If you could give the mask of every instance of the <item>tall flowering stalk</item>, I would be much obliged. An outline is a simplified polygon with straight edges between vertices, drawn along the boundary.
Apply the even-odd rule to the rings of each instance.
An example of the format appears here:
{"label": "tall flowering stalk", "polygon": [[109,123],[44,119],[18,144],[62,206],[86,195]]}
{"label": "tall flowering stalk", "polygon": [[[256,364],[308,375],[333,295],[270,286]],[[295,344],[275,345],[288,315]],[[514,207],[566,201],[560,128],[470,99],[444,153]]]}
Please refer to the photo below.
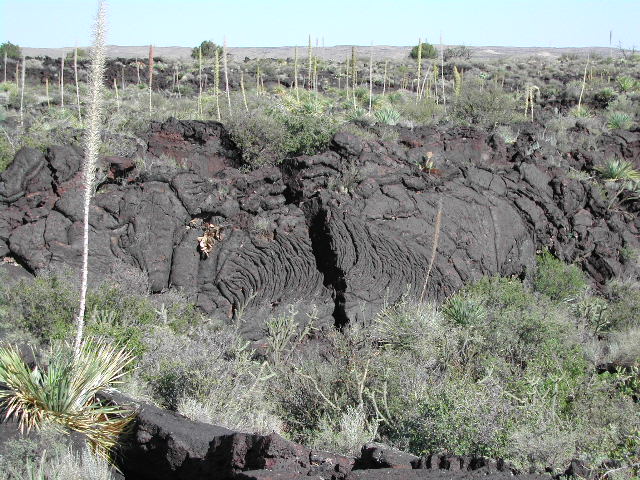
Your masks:
{"label": "tall flowering stalk", "polygon": [[76,321],[77,326],[76,337],[74,345],[74,356],[78,357],[82,344],[88,279],[89,229],[89,217],[90,201],[94,187],[94,179],[101,141],[100,137],[101,117],[103,106],[103,85],[105,70],[106,5],[104,1],[100,0],[93,33],[93,47],[91,51],[91,63],[88,80],[89,86],[85,136],[83,171],[84,205],[83,220],[83,240],[82,275],[79,310]]}
{"label": "tall flowering stalk", "polygon": [[20,120],[21,128],[24,127],[24,117],[23,113],[24,95],[25,87],[26,65],[26,59],[23,54],[21,65],[22,65],[21,74],[21,80],[20,103]]}
{"label": "tall flowering stalk", "polygon": [[77,45],[74,50],[73,64],[74,68],[74,76],[76,93],[77,107],[78,119],[81,124],[82,120],[80,98],[79,86],[78,77],[78,50]]}
{"label": "tall flowering stalk", "polygon": [[225,88],[227,99],[229,111],[229,115],[231,116],[231,105],[230,94],[228,74],[227,53],[227,42],[225,37],[223,41],[223,64],[225,84]]}
{"label": "tall flowering stalk", "polygon": [[221,117],[219,100],[220,90],[220,66],[219,55],[219,51],[216,47],[215,52],[215,68],[214,85],[216,105],[217,119],[219,123],[221,121]]}
{"label": "tall flowering stalk", "polygon": [[64,71],[65,59],[64,54],[61,58],[60,83],[59,81],[60,89],[60,104],[63,109],[64,107]]}
{"label": "tall flowering stalk", "polygon": [[149,96],[149,116],[152,112],[152,87],[153,77],[154,59],[153,61],[154,53],[154,49],[153,45],[150,45],[149,48],[148,72]]}

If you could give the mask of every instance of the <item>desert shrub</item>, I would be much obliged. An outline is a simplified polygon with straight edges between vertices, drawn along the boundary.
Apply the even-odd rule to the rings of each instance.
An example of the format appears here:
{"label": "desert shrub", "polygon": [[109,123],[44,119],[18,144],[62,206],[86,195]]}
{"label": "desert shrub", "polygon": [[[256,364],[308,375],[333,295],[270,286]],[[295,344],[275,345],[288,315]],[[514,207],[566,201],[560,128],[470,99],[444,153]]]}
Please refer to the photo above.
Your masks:
{"label": "desert shrub", "polygon": [[[146,294],[132,291],[131,280],[119,281],[112,276],[104,281],[93,285],[87,295],[87,333],[115,342],[126,347],[138,355],[144,350],[142,340],[146,331],[160,319],[173,328],[181,331],[199,318],[189,302],[177,302],[157,307]],[[21,280],[12,284],[4,284],[0,290],[0,317],[5,325],[10,324],[29,333],[39,342],[46,344],[52,341],[68,339],[73,327],[73,323],[78,307],[78,289],[77,280],[72,272],[51,270],[42,273],[31,280]]]}
{"label": "desert shrub", "polygon": [[271,412],[272,408],[267,398],[266,385],[269,375],[265,364],[253,359],[253,354],[248,342],[243,341],[234,329],[219,323],[209,322],[193,328],[185,335],[175,335],[168,327],[159,327],[151,331],[145,338],[145,351],[140,360],[137,372],[138,379],[154,400],[167,408],[177,410],[191,418],[245,431],[267,432],[279,429],[279,421]]}
{"label": "desert shrub", "polygon": [[462,46],[450,47],[446,48],[443,53],[445,61],[456,59],[469,60],[471,59],[472,53],[471,49],[463,45]]}
{"label": "desert shrub", "polygon": [[[582,380],[586,365],[576,352],[570,322],[547,302],[542,302],[519,281],[487,279],[460,293],[459,303],[450,299],[443,315],[432,306],[417,304],[406,299],[382,309],[366,330],[356,326],[329,336],[327,346],[306,349],[278,371],[273,392],[288,435],[305,443],[319,442],[322,448],[345,451],[344,418],[351,412],[355,437],[362,439],[376,432],[378,438],[418,454],[442,452],[504,456],[515,426],[526,432],[535,432],[535,426],[519,422],[522,406],[519,399],[535,400],[538,417],[550,408],[549,392],[557,391],[558,411],[568,406],[576,385]],[[548,376],[555,380],[541,385],[538,380]]]}
{"label": "desert shrub", "polygon": [[613,112],[622,112],[626,113],[632,117],[640,113],[640,109],[639,102],[632,99],[630,95],[626,94],[620,94],[613,100],[608,104],[608,111]]}
{"label": "desert shrub", "polygon": [[[376,352],[381,353],[369,332],[357,325],[352,325],[341,332],[335,331],[328,332],[321,343],[306,344],[286,361],[274,367],[275,374],[270,390],[278,416],[282,419],[286,435],[293,440],[315,445],[332,451],[347,454],[357,448],[356,443],[371,440],[375,435],[380,419],[376,412],[374,397],[380,398],[388,369],[381,357]],[[396,360],[400,357],[398,350],[389,345],[389,357]],[[394,333],[384,337],[394,339]]]}
{"label": "desert shrub", "polygon": [[317,153],[327,147],[331,139],[337,130],[341,122],[337,119],[318,113],[308,113],[300,111],[293,111],[291,114],[284,116],[283,121],[288,135],[286,146],[288,153],[294,155]]}
{"label": "desert shrub", "polygon": [[[432,59],[437,58],[438,54],[437,50],[432,44],[428,43],[422,42],[421,47],[421,57],[424,61],[424,59]],[[418,59],[418,54],[419,46],[417,45],[411,49],[409,56],[413,59]]]}
{"label": "desert shrub", "polygon": [[10,164],[12,162],[16,152],[15,146],[9,140],[5,135],[0,138],[0,172],[4,171]]}
{"label": "desert shrub", "polygon": [[616,99],[617,95],[614,89],[609,87],[606,87],[595,93],[593,98],[596,105],[600,108],[606,108],[610,103]]}
{"label": "desert shrub", "polygon": [[232,138],[241,151],[243,162],[248,165],[255,167],[271,164],[277,164],[283,161],[287,152],[287,133],[283,122],[261,109],[249,112],[239,109],[226,121],[226,126],[229,130]]}
{"label": "desert shrub", "polygon": [[495,129],[495,133],[502,138],[505,143],[509,144],[513,144],[516,142],[520,132],[514,132],[510,126],[500,125]]}
{"label": "desert shrub", "polygon": [[[637,367],[640,363],[640,327],[634,326],[620,331],[610,331],[606,337],[606,354],[602,357],[602,362],[614,365],[629,367]],[[636,397],[640,396],[640,391],[636,390],[635,395]],[[636,372],[636,378],[638,378],[637,371]]]}
{"label": "desert shrub", "polygon": [[[407,446],[409,450],[418,454],[429,454],[439,452],[444,452],[463,455],[472,454],[495,457],[503,455],[503,447],[511,418],[509,402],[504,399],[498,386],[481,384],[470,380],[460,373],[453,371],[441,376],[432,375],[422,379],[427,385],[416,400],[412,415],[398,415],[396,439]],[[404,398],[407,407],[410,399]]]}
{"label": "desert shrub", "polygon": [[537,269],[533,283],[535,290],[558,302],[576,298],[579,294],[587,288],[588,284],[584,273],[576,265],[568,265],[556,258],[550,252],[546,251],[537,257]]}
{"label": "desert shrub", "polygon": [[495,82],[474,78],[465,80],[465,87],[455,99],[453,117],[460,122],[468,124],[478,125],[489,128],[498,125],[512,123],[517,117],[515,96],[507,93]]}
{"label": "desert shrub", "polygon": [[554,307],[550,300],[538,296],[527,288],[521,281],[498,278],[485,278],[456,294],[480,304],[487,312],[486,316],[475,316],[480,322],[469,325],[477,334],[478,354],[475,358],[483,358],[493,364],[491,358],[500,360],[493,368],[503,368],[510,370],[530,365],[538,358],[554,358],[560,353],[565,354],[576,341],[573,322],[566,312],[559,307]]}
{"label": "desert shrub", "polygon": [[405,101],[397,106],[402,117],[421,125],[433,125],[438,123],[444,116],[444,109],[442,105],[437,103],[434,98],[426,98],[420,102],[410,101]]}
{"label": "desert shrub", "polygon": [[5,52],[8,58],[16,59],[20,59],[22,57],[22,53],[21,48],[17,45],[11,43],[11,42],[7,41],[0,45],[0,58],[4,58]]}
{"label": "desert shrub", "polygon": [[50,340],[65,338],[69,333],[77,302],[77,291],[73,284],[65,279],[63,275],[53,272],[47,272],[31,280],[21,280],[12,285],[8,284],[3,284],[1,300],[3,308],[3,322],[11,321],[18,328],[28,331],[41,341],[46,342]]}
{"label": "desert shrub", "polygon": [[607,294],[609,301],[609,305],[607,310],[610,326],[610,330],[625,331],[640,327],[640,284],[633,281],[621,281],[617,280],[607,284]]}
{"label": "desert shrub", "polygon": [[569,129],[575,126],[576,120],[569,116],[556,116],[547,121],[547,129],[549,142],[556,146],[562,153],[570,150],[575,147],[572,144]]}
{"label": "desert shrub", "polygon": [[338,416],[325,415],[320,420],[318,426],[310,437],[308,444],[313,448],[325,451],[334,451],[342,453],[346,455],[356,455],[360,452],[362,445],[372,441],[376,435],[376,425],[371,424],[362,405],[356,406],[347,406],[344,411]]}
{"label": "desert shrub", "polygon": [[306,91],[300,93],[300,100],[288,93],[283,94],[278,98],[260,97],[253,99],[248,112],[238,108],[227,122],[232,138],[241,149],[244,162],[248,165],[255,167],[267,164],[276,164],[282,162],[287,156],[316,153],[325,148],[341,123],[340,119],[328,112],[329,102],[325,99],[319,98]]}

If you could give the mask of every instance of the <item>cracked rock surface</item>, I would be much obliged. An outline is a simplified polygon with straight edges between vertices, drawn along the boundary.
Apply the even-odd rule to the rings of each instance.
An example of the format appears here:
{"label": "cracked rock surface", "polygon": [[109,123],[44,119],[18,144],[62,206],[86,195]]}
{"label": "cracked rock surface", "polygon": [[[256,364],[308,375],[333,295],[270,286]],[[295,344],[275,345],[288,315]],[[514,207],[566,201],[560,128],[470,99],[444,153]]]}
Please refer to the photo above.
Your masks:
{"label": "cracked rock surface", "polygon": [[[329,149],[314,156],[302,156],[246,173],[239,169],[239,152],[222,125],[216,122],[170,120],[152,124],[145,149],[146,165],[137,165],[129,158],[105,157],[106,174],[91,204],[90,268],[96,273],[111,272],[124,262],[147,273],[153,292],[181,287],[206,313],[230,319],[242,318],[243,334],[251,340],[264,337],[264,320],[296,304],[301,324],[312,315],[319,329],[368,319],[385,301],[392,302],[407,293],[439,301],[469,282],[486,275],[530,277],[537,251],[547,247],[562,260],[579,263],[597,285],[619,275],[638,276],[635,265],[625,262],[623,249],[638,249],[638,201],[631,200],[611,209],[594,184],[567,175],[567,169],[554,166],[561,162],[576,169],[589,168],[612,155],[640,162],[640,131],[602,136],[595,150],[577,151],[562,159],[550,146],[524,131],[516,145],[505,145],[497,137],[463,127],[444,131],[428,128],[400,129],[398,142],[367,141],[345,132],[336,134]],[[0,254],[13,258],[32,274],[51,266],[65,265],[78,268],[81,261],[81,150],[72,146],[52,146],[44,153],[27,147],[19,151],[10,167],[0,175]],[[199,251],[199,240],[212,225],[218,233],[208,252]],[[427,158],[438,167],[426,169]]]}

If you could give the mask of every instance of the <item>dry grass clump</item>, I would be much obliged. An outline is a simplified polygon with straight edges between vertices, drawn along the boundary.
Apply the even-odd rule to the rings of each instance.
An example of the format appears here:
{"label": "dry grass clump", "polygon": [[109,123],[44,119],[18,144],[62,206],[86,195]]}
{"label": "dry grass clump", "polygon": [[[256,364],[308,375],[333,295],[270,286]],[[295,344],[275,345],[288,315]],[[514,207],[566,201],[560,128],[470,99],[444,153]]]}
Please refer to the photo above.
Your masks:
{"label": "dry grass clump", "polygon": [[137,381],[143,383],[146,393],[165,407],[176,410],[195,420],[205,421],[237,430],[267,433],[281,430],[280,421],[272,414],[268,399],[267,382],[271,377],[267,365],[253,359],[253,353],[248,343],[240,339],[234,329],[213,323],[206,323],[189,331],[184,335],[176,335],[166,327],[156,328],[145,340],[146,353],[140,357],[137,372]]}
{"label": "dry grass clump", "polygon": [[114,479],[113,470],[105,460],[94,455],[89,449],[71,445],[67,437],[54,430],[45,427],[42,431],[25,438],[10,440],[4,443],[0,452],[0,480],[110,480]]}

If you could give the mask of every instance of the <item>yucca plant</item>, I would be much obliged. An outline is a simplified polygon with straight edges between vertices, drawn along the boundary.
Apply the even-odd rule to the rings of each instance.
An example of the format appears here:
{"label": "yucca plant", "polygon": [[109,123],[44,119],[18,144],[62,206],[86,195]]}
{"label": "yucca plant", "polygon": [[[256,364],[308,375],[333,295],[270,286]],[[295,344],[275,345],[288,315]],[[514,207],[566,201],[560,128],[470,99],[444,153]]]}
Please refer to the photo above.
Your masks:
{"label": "yucca plant", "polygon": [[607,117],[607,127],[610,129],[619,129],[628,130],[633,127],[634,122],[632,116],[625,112],[611,112]]}
{"label": "yucca plant", "polygon": [[629,181],[627,180],[635,181],[640,180],[640,172],[634,168],[633,164],[625,160],[615,159],[610,159],[603,166],[595,168],[605,180],[612,181]]}
{"label": "yucca plant", "polygon": [[117,405],[105,405],[96,398],[98,392],[117,384],[132,361],[131,353],[102,341],[86,340],[75,355],[69,344],[54,350],[47,366],[31,368],[23,359],[17,347],[7,346],[0,348],[0,382],[5,386],[0,391],[0,398],[6,418],[16,418],[22,431],[40,429],[45,423],[57,428],[79,432],[86,436],[93,451],[101,456],[106,457],[131,419],[132,412]]}
{"label": "yucca plant", "polygon": [[620,76],[622,77],[618,77],[617,82],[620,89],[624,92],[629,92],[637,88],[638,84],[638,83],[634,78],[626,76]]}
{"label": "yucca plant", "polygon": [[111,386],[121,378],[133,358],[129,352],[104,342],[84,339],[83,334],[88,272],[89,209],[99,151],[105,59],[105,40],[106,6],[104,1],[100,1],[95,27],[89,83],[88,113],[83,166],[84,214],[83,257],[80,302],[76,323],[77,329],[73,346],[67,345],[52,350],[48,364],[33,368],[25,362],[16,347],[6,346],[0,348],[0,408],[6,418],[16,418],[22,430],[39,429],[46,423],[62,430],[70,430],[84,433],[95,453],[106,457],[132,416],[128,410],[116,405],[105,405],[97,399],[98,392]]}
{"label": "yucca plant", "polygon": [[457,326],[476,326],[480,324],[485,320],[487,313],[483,305],[475,299],[467,297],[463,295],[455,295],[446,302],[441,311],[447,319]]}
{"label": "yucca plant", "polygon": [[592,116],[591,112],[588,108],[583,105],[579,105],[574,107],[570,110],[570,114],[575,117],[578,118],[587,118]]}
{"label": "yucca plant", "polygon": [[375,116],[377,121],[386,125],[392,126],[397,124],[400,119],[400,113],[396,110],[388,106],[386,106],[376,111],[375,112]]}
{"label": "yucca plant", "polygon": [[[79,352],[83,337],[89,265],[89,224],[90,202],[94,187],[96,170],[100,152],[101,142],[104,78],[106,59],[106,4],[100,0],[94,28],[94,40],[91,52],[91,63],[89,75],[89,87],[88,106],[84,144],[84,155],[82,172],[83,176],[83,241],[82,270],[80,294],[80,303],[76,320],[77,330],[74,345],[74,352]],[[151,95],[153,48],[150,47],[149,62],[149,95]],[[151,107],[151,99],[148,107]]]}

